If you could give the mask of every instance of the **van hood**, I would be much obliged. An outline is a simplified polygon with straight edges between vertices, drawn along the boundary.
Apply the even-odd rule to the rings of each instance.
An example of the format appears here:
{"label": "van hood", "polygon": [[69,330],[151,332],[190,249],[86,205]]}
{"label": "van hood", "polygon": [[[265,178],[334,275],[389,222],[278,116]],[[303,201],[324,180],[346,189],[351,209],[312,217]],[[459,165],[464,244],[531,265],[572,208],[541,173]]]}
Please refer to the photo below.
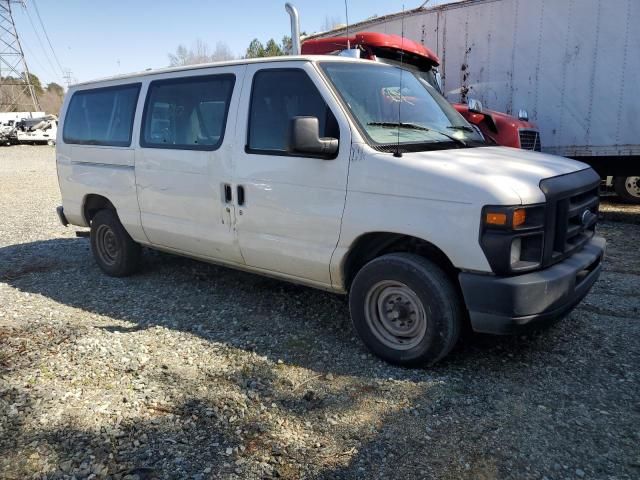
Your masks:
{"label": "van hood", "polygon": [[[539,186],[541,180],[583,170],[591,167],[583,163],[562,157],[513,148],[492,146],[475,148],[403,153],[402,158],[397,158],[384,153],[385,163],[395,165],[394,171],[383,172],[381,181],[386,182],[386,190],[393,189],[392,194],[415,196],[437,200],[467,203],[502,204],[528,204],[545,202],[545,197]],[[398,179],[390,187],[389,178]],[[369,182],[378,180],[368,177]]]}

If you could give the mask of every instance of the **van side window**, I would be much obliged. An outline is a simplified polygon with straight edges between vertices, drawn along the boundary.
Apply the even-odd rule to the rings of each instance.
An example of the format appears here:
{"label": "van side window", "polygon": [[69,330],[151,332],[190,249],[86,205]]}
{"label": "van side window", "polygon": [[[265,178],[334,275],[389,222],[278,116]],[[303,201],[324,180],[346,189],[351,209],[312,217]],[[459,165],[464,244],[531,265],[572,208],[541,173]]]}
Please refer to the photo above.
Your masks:
{"label": "van side window", "polygon": [[291,124],[294,116],[316,116],[319,120],[320,137],[339,137],[339,127],[333,114],[313,83],[306,73],[300,69],[271,69],[259,71],[254,75],[250,108],[247,151],[251,153],[286,155],[289,149]]}
{"label": "van side window", "polygon": [[135,110],[140,88],[140,83],[119,86],[77,91],[72,96],[66,115],[64,124],[63,139],[65,143],[72,144],[115,146],[126,147],[130,146]]}
{"label": "van side window", "polygon": [[220,146],[223,140],[227,116],[235,82],[235,76],[231,74],[216,75],[152,81],[149,87],[143,118],[140,143],[142,147],[194,150],[215,150]]}

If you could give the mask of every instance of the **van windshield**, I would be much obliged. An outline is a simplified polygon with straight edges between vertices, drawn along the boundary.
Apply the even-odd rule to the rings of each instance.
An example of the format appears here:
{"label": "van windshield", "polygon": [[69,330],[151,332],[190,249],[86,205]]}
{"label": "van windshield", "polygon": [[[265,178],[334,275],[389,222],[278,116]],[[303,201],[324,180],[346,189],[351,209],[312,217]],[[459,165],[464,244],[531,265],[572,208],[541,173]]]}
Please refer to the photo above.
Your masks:
{"label": "van windshield", "polygon": [[462,117],[435,88],[412,72],[398,67],[376,64],[332,62],[320,62],[320,65],[373,147],[395,145],[398,141],[402,145],[412,145],[413,149],[438,149],[462,147],[473,147],[486,145],[481,134]]}

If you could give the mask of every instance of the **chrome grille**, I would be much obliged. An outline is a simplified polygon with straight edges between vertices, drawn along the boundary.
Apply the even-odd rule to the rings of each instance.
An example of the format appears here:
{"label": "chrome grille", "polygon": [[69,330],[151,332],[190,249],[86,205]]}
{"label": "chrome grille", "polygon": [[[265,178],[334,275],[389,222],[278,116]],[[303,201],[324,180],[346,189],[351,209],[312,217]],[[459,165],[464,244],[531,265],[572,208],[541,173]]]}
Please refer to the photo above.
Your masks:
{"label": "chrome grille", "polygon": [[520,145],[522,149],[538,151],[541,151],[541,145],[539,132],[536,130],[519,130]]}

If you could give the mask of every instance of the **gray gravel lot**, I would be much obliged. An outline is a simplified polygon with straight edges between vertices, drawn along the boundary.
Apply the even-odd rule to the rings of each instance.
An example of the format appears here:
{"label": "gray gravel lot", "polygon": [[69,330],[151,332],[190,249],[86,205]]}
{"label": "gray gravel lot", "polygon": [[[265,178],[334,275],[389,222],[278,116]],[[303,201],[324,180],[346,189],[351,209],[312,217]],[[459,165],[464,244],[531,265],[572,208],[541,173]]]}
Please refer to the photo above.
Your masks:
{"label": "gray gravel lot", "polygon": [[8,479],[37,478],[279,478],[598,479],[640,479],[640,253],[640,209],[605,200],[600,231],[610,242],[604,274],[584,303],[564,321],[543,332],[524,337],[469,336],[444,361],[429,370],[395,368],[369,355],[351,330],[346,301],[338,296],[147,250],[141,274],[123,280],[105,277],[90,258],[88,240],[59,225],[54,210],[59,201],[53,148],[18,146],[0,149],[0,477]]}

